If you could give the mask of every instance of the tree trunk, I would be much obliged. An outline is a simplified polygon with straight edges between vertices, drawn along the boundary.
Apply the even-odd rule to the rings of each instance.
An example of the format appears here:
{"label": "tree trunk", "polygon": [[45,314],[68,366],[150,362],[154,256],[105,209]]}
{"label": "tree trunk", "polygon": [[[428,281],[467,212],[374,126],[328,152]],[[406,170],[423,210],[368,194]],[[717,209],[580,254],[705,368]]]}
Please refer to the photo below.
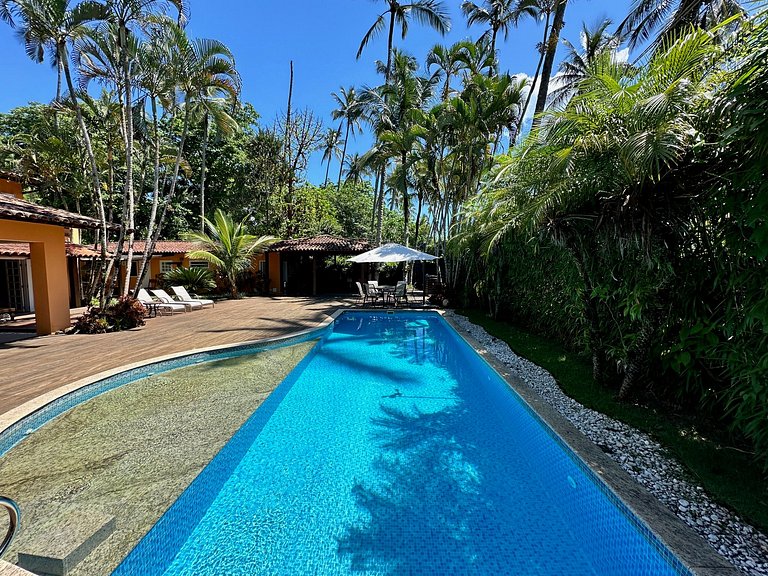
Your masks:
{"label": "tree trunk", "polygon": [[638,336],[627,354],[626,368],[618,396],[619,400],[626,400],[633,393],[641,379],[647,375],[650,361],[650,354],[654,339],[662,322],[664,308],[667,303],[670,285],[672,281],[672,277],[666,277],[661,282],[653,299],[650,303],[647,311],[643,316]]}
{"label": "tree trunk", "polygon": [[203,143],[201,157],[200,197],[200,201],[201,233],[205,233],[205,194],[206,168],[206,158],[208,142],[209,124],[209,116],[206,110],[204,121],[204,126]]}
{"label": "tree trunk", "polygon": [[594,286],[590,275],[586,267],[586,257],[584,248],[571,246],[569,250],[575,262],[583,283],[582,301],[584,308],[584,315],[587,323],[588,343],[592,358],[593,378],[598,384],[606,385],[608,380],[607,367],[607,357],[599,315],[599,299],[593,296]]}
{"label": "tree trunk", "polygon": [[403,206],[404,232],[404,244],[407,248],[409,245],[409,204],[407,178],[407,154],[403,153],[401,159],[402,180]]}
{"label": "tree trunk", "polygon": [[517,136],[521,133],[523,121],[538,80],[545,53],[545,48],[549,30],[550,12],[547,12],[545,21],[544,32],[540,54],[535,73],[519,120],[514,135],[515,140],[510,140],[510,148],[513,146]]}
{"label": "tree trunk", "polygon": [[126,169],[125,194],[127,199],[128,213],[127,234],[128,232],[127,267],[125,282],[121,291],[121,296],[127,296],[130,288],[130,272],[134,248],[133,246],[135,234],[135,203],[133,177],[133,122],[132,95],[130,71],[130,66],[128,58],[127,39],[128,30],[122,22],[119,31],[120,44],[121,44],[125,105],[125,129]]}
{"label": "tree trunk", "polygon": [[653,343],[653,339],[659,326],[661,314],[659,308],[653,307],[642,322],[637,338],[627,354],[627,361],[623,379],[618,395],[619,400],[626,400],[632,393],[641,379],[646,375],[648,370],[650,350]]}
{"label": "tree trunk", "polygon": [[537,95],[536,107],[534,111],[533,128],[537,127],[539,122],[538,115],[543,112],[546,105],[549,84],[552,72],[555,57],[559,41],[559,34],[564,22],[564,15],[567,4],[567,0],[556,0],[556,4],[552,26],[546,46],[546,51],[542,68],[540,88]]}
{"label": "tree trunk", "polygon": [[325,176],[324,185],[324,186],[328,186],[329,176],[330,164],[331,160],[331,156],[329,156],[328,159]]}
{"label": "tree trunk", "polygon": [[155,227],[159,197],[160,165],[160,137],[158,124],[157,105],[156,97],[152,96],[151,101],[153,121],[154,142],[153,187],[153,194],[151,210],[145,238],[145,246],[140,269],[137,276],[137,289],[140,288],[149,268],[150,254],[149,246],[150,248],[153,233]]}
{"label": "tree trunk", "polygon": [[286,230],[289,238],[293,229],[293,203],[294,181],[295,175],[291,160],[291,134],[292,130],[291,119],[292,93],[293,89],[294,73],[293,62],[291,59],[290,64],[290,72],[289,89],[285,128],[285,152],[286,164],[289,166],[287,188],[287,219],[287,223]]}
{"label": "tree trunk", "polygon": [[382,244],[383,227],[383,219],[386,173],[386,163],[380,168],[379,189],[378,193],[379,197],[377,209],[376,236],[376,245],[379,246]]}
{"label": "tree trunk", "polygon": [[393,50],[393,37],[395,22],[395,13],[393,9],[390,9],[390,21],[388,34],[387,55],[387,63],[385,73],[385,85],[388,85],[391,75],[392,52]]}
{"label": "tree trunk", "polygon": [[343,151],[340,164],[337,186],[337,189],[340,189],[340,185],[343,171],[344,160],[345,160],[348,141],[351,123],[348,117],[347,121],[347,125],[344,142]]}
{"label": "tree trunk", "polygon": [[145,250],[148,254],[147,258],[151,259],[156,244],[162,231],[163,226],[167,212],[175,195],[180,167],[183,155],[184,146],[188,132],[190,112],[190,97],[186,94],[184,104],[185,110],[182,128],[182,133],[174,166],[173,177],[170,184],[170,189],[163,202],[163,206],[157,226],[152,236],[150,245],[145,246]]}
{"label": "tree trunk", "polygon": [[72,80],[68,62],[68,56],[65,44],[58,44],[58,56],[65,77],[78,124],[85,146],[91,170],[92,182],[95,197],[97,201],[97,211],[101,226],[101,252],[100,256],[101,270],[101,281],[100,300],[104,297],[105,276],[107,253],[107,226],[100,180],[100,174],[89,133],[81,111]]}
{"label": "tree trunk", "polygon": [[492,61],[491,66],[489,70],[489,77],[492,77],[496,73],[497,67],[496,41],[497,35],[497,30],[494,26],[492,29],[491,46]]}

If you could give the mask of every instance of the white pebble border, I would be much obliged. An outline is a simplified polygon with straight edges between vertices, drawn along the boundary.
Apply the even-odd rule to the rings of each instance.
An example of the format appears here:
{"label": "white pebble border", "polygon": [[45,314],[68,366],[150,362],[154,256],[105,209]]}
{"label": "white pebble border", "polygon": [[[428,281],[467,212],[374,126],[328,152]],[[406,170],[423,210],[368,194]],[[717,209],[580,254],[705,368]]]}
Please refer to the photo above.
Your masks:
{"label": "white pebble border", "polygon": [[480,343],[516,376],[532,388],[545,400],[689,526],[709,542],[715,551],[747,574],[758,576],[768,576],[768,537],[727,509],[711,500],[701,487],[690,482],[681,465],[675,460],[656,442],[647,435],[629,426],[583,406],[565,394],[546,370],[515,354],[506,343],[490,335],[481,327],[470,322],[466,317],[447,311],[448,316]]}

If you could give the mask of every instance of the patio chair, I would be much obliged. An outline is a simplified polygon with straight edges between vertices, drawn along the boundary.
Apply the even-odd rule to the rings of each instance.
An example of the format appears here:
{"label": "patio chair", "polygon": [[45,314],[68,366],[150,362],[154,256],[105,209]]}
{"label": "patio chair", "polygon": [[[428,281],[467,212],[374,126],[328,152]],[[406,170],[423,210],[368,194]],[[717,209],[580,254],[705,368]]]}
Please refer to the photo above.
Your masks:
{"label": "patio chair", "polygon": [[375,305],[376,301],[380,299],[383,307],[386,300],[386,294],[378,286],[378,282],[374,281],[370,281],[366,284],[367,290],[368,300],[371,301],[372,305]]}
{"label": "patio chair", "polygon": [[144,288],[138,290],[136,297],[142,303],[154,308],[158,312],[164,311],[170,314],[177,312],[185,313],[187,311],[187,307],[182,304],[166,303],[154,300]]}
{"label": "patio chair", "polygon": [[174,293],[181,301],[194,302],[200,302],[204,308],[207,304],[215,308],[215,300],[198,298],[197,296],[190,296],[187,290],[184,286],[171,286],[171,289]]}
{"label": "patio chair", "polygon": [[202,309],[203,306],[201,302],[181,300],[175,299],[162,289],[154,289],[150,292],[162,302],[168,304],[181,304],[188,308],[189,311]]}
{"label": "patio chair", "polygon": [[408,302],[407,295],[407,284],[403,281],[399,281],[396,286],[392,296],[395,307],[397,307],[399,302],[403,299],[406,303]]}
{"label": "patio chair", "polygon": [[358,290],[358,300],[357,302],[359,306],[366,306],[368,297],[361,284],[359,281],[355,282]]}

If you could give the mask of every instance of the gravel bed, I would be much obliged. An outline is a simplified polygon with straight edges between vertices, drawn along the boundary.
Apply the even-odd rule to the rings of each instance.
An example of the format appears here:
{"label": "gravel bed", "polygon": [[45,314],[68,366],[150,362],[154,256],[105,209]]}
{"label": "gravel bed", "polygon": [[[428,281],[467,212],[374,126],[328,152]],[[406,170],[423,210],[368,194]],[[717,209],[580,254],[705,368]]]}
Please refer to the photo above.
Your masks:
{"label": "gravel bed", "polygon": [[515,354],[506,343],[488,334],[483,328],[472,323],[465,317],[449,312],[450,318],[478,341],[516,376],[539,393],[542,398],[559,412],[682,520],[699,534],[722,556],[746,573],[757,576],[768,576],[768,537],[726,508],[712,501],[702,488],[691,482],[681,465],[668,454],[662,446],[643,433],[625,424],[583,406],[565,394],[546,370]]}

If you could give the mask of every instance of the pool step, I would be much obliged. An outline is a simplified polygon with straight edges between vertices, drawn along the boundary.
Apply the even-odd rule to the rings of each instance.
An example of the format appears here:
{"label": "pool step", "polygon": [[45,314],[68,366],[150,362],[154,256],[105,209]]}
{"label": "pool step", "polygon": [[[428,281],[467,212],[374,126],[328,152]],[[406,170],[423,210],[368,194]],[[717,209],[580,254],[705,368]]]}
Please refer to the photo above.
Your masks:
{"label": "pool step", "polygon": [[42,576],[65,576],[94,549],[106,539],[115,530],[115,518],[100,512],[91,511],[81,512],[57,519],[57,529],[46,533],[46,539],[31,545],[18,553],[18,566]]}

